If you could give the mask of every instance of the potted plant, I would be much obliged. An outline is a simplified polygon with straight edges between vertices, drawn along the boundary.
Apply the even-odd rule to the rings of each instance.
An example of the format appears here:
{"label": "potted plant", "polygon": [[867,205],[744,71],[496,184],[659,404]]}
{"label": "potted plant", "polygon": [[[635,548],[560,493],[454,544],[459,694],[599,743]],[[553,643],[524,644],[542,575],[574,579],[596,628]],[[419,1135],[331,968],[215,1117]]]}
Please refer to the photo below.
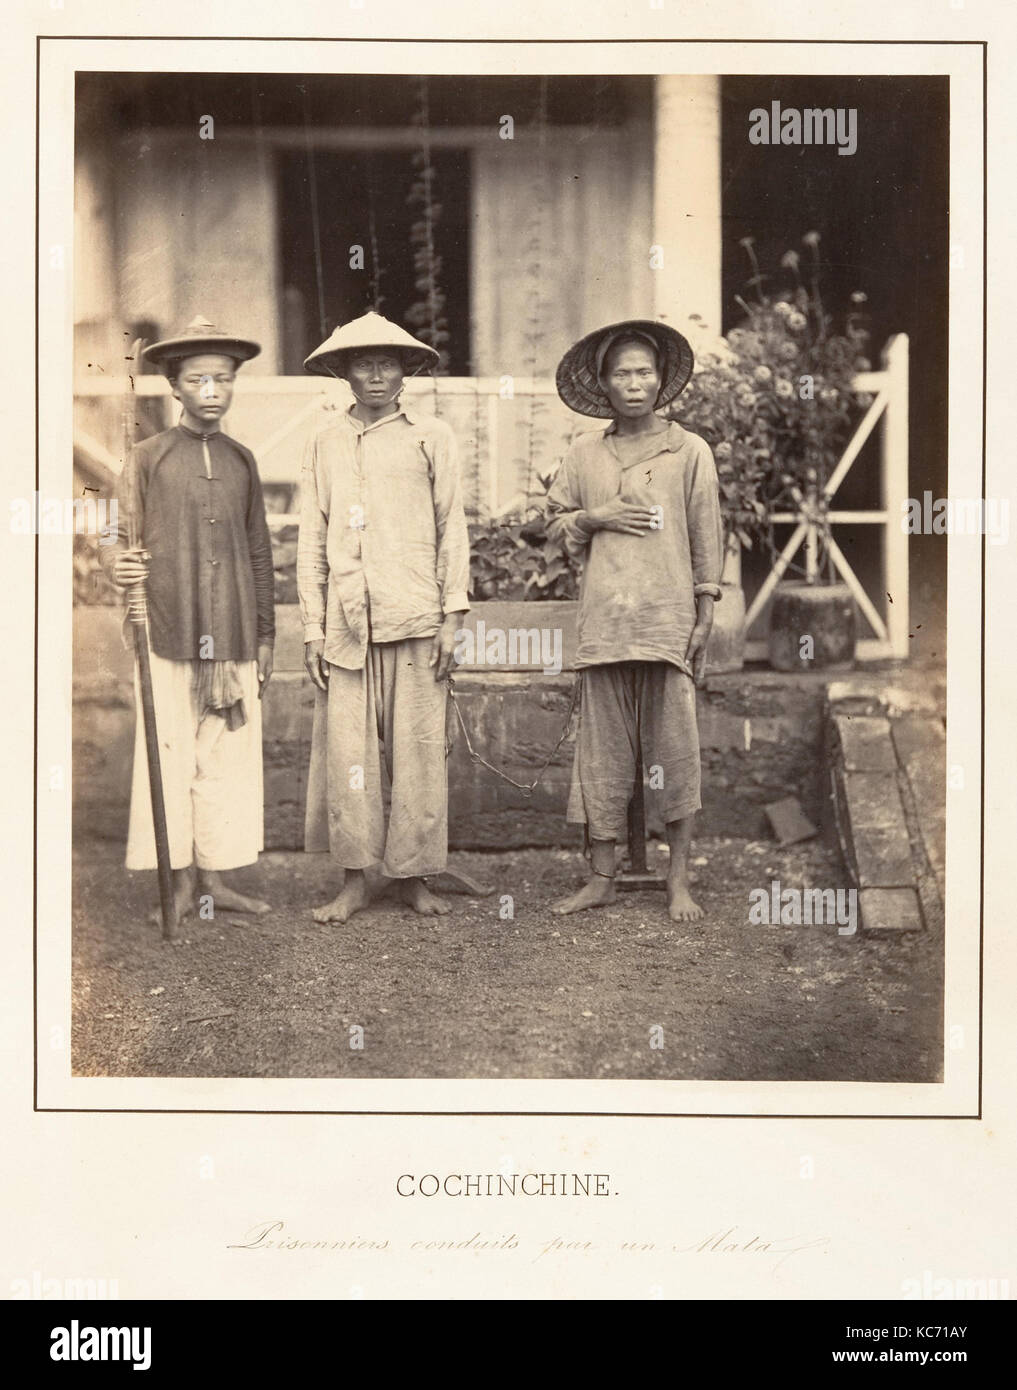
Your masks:
{"label": "potted plant", "polygon": [[[843,333],[836,333],[819,294],[819,232],[811,231],[801,238],[810,255],[804,277],[800,253],[789,250],[780,264],[792,277],[791,289],[772,298],[766,294],[751,236],[741,241],[752,267],[752,297],[737,299],[745,318],[710,352],[701,355],[698,369],[684,395],[675,404],[674,415],[710,442],[716,458],[726,532],[732,558],[729,577],[734,578],[734,550],[760,543],[781,575],[770,609],[770,664],[780,670],[835,669],[853,665],[856,618],[855,602],[847,587],[837,580],[831,557],[828,484],[850,434],[855,398],[851,386],[855,371],[868,370],[862,294],[856,293]],[[804,565],[780,557],[773,528],[787,523],[804,528]]]}

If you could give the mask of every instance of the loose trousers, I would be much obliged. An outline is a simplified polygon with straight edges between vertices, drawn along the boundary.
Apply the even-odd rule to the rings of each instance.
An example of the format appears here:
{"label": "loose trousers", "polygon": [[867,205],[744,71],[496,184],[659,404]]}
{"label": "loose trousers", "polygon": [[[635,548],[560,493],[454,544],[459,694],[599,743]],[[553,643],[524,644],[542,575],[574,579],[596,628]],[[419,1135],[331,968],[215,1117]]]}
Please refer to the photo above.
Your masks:
{"label": "loose trousers", "polygon": [[[263,783],[261,705],[255,661],[237,663],[248,721],[240,729],[230,730],[219,713],[200,711],[195,697],[191,662],[164,659],[152,652],[151,659],[152,684],[172,868],[179,869],[193,863],[208,871],[225,871],[255,862],[263,846]],[[135,679],[137,714],[126,867],[132,870],[156,869],[157,863],[144,729],[137,675]]]}
{"label": "loose trousers", "polygon": [[622,662],[586,667],[582,673],[581,709],[567,816],[569,822],[586,823],[590,840],[625,840],[627,833],[627,809],[636,776],[637,736],[642,749],[643,767],[649,778],[646,793],[647,810],[658,810],[665,823],[685,817],[701,807],[700,754],[693,679],[668,662]]}
{"label": "loose trousers", "polygon": [[[380,864],[388,877],[403,878],[440,873],[447,863],[446,682],[436,682],[434,668],[428,664],[434,638],[426,637],[369,645],[364,667],[353,670],[329,664],[328,692],[316,691],[304,845],[308,851],[328,851],[344,869],[363,869]],[[386,827],[386,789],[390,806]]]}

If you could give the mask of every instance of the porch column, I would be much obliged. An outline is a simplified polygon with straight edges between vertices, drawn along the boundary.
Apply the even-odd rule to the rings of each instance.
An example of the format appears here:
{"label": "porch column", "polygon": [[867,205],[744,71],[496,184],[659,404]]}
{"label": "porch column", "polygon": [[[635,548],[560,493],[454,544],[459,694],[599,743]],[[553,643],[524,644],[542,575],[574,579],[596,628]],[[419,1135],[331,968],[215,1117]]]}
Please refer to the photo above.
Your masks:
{"label": "porch column", "polygon": [[[655,77],[655,108],[653,242],[659,267],[653,270],[655,315],[685,331],[689,314],[698,313],[704,322],[706,337],[721,333],[721,148],[720,77],[711,75],[668,75]],[[693,326],[689,333],[694,345],[701,332]]]}

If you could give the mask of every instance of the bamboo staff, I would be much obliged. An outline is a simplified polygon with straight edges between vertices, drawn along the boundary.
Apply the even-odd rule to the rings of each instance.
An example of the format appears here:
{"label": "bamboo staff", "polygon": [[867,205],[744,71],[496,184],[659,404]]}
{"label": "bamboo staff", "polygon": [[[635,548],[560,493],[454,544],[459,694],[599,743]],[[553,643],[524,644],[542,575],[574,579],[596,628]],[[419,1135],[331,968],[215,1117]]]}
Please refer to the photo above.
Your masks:
{"label": "bamboo staff", "polygon": [[[145,582],[140,580],[127,591],[127,616],[132,629],[141,697],[141,712],[144,728],[157,858],[163,939],[172,940],[175,936],[177,921],[152,683],[147,616],[147,598]],[[124,469],[122,491],[127,511],[128,543],[132,550],[141,546],[143,540],[139,515],[135,461],[133,455],[135,420],[134,372],[139,369],[143,340],[137,339],[133,345],[129,361],[128,386],[124,393],[123,416]]]}

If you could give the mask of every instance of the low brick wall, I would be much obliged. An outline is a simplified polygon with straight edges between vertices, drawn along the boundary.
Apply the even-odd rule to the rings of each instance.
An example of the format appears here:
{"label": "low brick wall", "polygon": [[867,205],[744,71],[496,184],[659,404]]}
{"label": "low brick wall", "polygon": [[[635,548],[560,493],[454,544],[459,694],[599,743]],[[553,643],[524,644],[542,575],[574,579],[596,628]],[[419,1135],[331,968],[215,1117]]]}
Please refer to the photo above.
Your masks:
{"label": "low brick wall", "polygon": [[[754,838],[770,835],[763,806],[788,794],[798,795],[806,812],[817,824],[824,816],[822,709],[826,677],[752,670],[709,677],[698,698],[705,806],[698,822],[702,832]],[[82,606],[75,610],[74,679],[74,815],[78,831],[116,839],[125,838],[134,724],[131,653],[121,642],[118,609]],[[457,696],[474,745],[484,758],[519,782],[530,782],[560,734],[574,678],[568,667],[574,659],[574,604],[520,605],[478,605],[469,621],[494,626],[562,626],[564,671],[549,675],[538,669],[495,670],[475,664],[456,675]],[[450,760],[450,841],[453,847],[496,849],[528,845],[574,845],[580,834],[564,820],[573,748],[566,741],[531,798],[471,762],[460,732]],[[302,642],[296,607],[282,604],[277,609],[276,671],[265,697],[264,730],[267,848],[301,848],[314,690],[302,671]]]}
{"label": "low brick wall", "polygon": [[945,892],[945,686],[942,679],[927,673],[910,673],[904,682],[875,682],[858,674],[829,683],[825,718],[837,830],[844,858],[859,893],[862,926],[868,932],[911,932],[923,929],[941,930]]}

